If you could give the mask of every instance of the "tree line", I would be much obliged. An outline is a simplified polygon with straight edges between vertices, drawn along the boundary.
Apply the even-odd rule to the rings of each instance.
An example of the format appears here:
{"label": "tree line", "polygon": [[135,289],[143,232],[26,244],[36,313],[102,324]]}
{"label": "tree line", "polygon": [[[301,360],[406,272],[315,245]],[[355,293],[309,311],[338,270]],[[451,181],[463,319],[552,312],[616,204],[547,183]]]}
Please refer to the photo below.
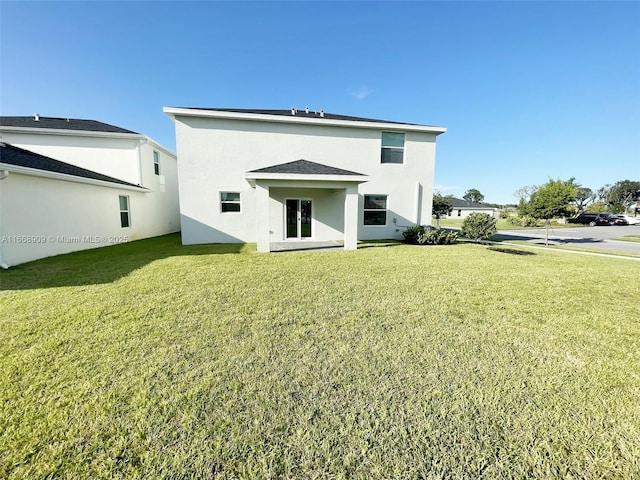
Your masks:
{"label": "tree line", "polygon": [[[640,213],[640,181],[622,180],[612,184],[608,184],[595,191],[576,182],[574,177],[566,181],[550,179],[545,185],[524,186],[513,194],[520,199],[516,206],[519,216],[548,221],[554,218],[574,216],[584,212],[607,213],[617,214],[624,213],[630,213],[636,215]],[[432,214],[437,220],[439,226],[439,219],[449,215],[452,210],[451,196],[444,196],[437,192],[433,194]],[[469,189],[462,198],[473,203],[482,203],[485,197],[478,189]],[[485,203],[487,206],[503,208],[508,206]]]}
{"label": "tree line", "polygon": [[514,194],[520,199],[517,206],[518,212],[521,216],[530,216],[534,218],[547,219],[577,215],[583,212],[610,213],[614,214],[627,213],[635,214],[640,213],[640,181],[622,180],[615,183],[606,185],[596,191],[576,183],[575,177],[565,181],[550,179],[545,185],[523,187]]}

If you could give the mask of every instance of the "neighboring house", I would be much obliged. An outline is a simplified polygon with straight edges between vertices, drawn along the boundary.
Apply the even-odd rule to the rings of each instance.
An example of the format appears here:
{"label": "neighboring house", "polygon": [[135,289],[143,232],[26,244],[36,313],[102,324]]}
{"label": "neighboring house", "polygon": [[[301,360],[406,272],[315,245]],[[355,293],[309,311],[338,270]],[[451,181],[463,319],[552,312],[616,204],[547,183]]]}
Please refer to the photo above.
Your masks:
{"label": "neighboring house", "polygon": [[402,238],[402,232],[407,226],[431,222],[436,137],[446,128],[338,115],[306,110],[263,110],[184,108],[165,107],[164,112],[175,121],[177,144],[182,238],[183,244],[256,242],[258,251],[268,252],[276,242],[343,241],[345,249],[355,249],[359,240]]}
{"label": "neighboring house", "polygon": [[144,135],[96,121],[40,117],[0,117],[0,141],[2,145],[0,160],[0,263],[5,267],[53,255],[180,231],[176,158],[174,154]]}
{"label": "neighboring house", "polygon": [[483,213],[495,218],[499,218],[499,209],[478,203],[472,202],[466,200],[453,197],[449,197],[451,201],[453,209],[451,213],[447,218],[465,218],[473,213]]}

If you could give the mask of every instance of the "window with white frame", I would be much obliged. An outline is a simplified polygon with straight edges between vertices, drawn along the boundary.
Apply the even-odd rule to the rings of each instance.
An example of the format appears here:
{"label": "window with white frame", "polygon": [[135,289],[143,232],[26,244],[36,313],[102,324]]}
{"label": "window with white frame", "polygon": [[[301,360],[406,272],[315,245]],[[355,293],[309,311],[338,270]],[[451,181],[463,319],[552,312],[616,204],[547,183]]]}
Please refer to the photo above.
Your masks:
{"label": "window with white frame", "polygon": [[403,164],[405,134],[396,132],[382,132],[381,163]]}
{"label": "window with white frame", "polygon": [[385,226],[387,221],[387,195],[364,195],[364,213],[363,217],[365,226]]}
{"label": "window with white frame", "polygon": [[240,192],[220,192],[220,204],[222,213],[235,212],[241,212],[240,196]]}
{"label": "window with white frame", "polygon": [[122,228],[126,228],[130,227],[130,215],[129,196],[125,196],[121,195],[119,197],[120,219]]}
{"label": "window with white frame", "polygon": [[160,175],[159,155],[160,154],[156,151],[153,151],[154,172],[155,174],[156,175]]}

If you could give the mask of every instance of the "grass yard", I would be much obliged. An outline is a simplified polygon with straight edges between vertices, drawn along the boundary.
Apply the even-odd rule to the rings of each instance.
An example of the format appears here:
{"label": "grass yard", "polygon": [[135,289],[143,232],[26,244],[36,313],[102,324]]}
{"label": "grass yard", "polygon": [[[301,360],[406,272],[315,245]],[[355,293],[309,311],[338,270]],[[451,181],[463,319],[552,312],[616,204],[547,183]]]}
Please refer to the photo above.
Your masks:
{"label": "grass yard", "polygon": [[633,242],[640,242],[640,235],[624,235],[626,236],[614,238],[614,240],[626,241]]}
{"label": "grass yard", "polygon": [[180,246],[177,234],[39,261],[0,272],[0,478],[221,478],[363,479],[474,478],[498,479],[539,478],[640,479],[640,309],[637,262],[548,251],[516,255],[517,247],[494,250],[471,244],[423,247],[389,243],[364,245],[357,251],[256,254],[250,246]]}

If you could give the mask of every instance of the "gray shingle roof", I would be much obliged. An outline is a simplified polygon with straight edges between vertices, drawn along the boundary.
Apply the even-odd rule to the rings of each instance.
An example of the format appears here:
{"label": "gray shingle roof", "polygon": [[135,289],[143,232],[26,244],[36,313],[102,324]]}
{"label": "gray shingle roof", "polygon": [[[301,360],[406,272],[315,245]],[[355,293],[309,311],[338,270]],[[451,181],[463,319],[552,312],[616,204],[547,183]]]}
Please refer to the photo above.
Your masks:
{"label": "gray shingle roof", "polygon": [[36,121],[34,116],[0,116],[0,126],[30,128],[52,129],[84,131],[118,133],[136,134],[138,133],[129,130],[97,121],[93,120],[88,120],[64,118],[44,117],[40,116]]}
{"label": "gray shingle roof", "polygon": [[492,209],[493,207],[479,203],[471,202],[463,199],[459,199],[454,197],[449,197],[451,201],[453,208],[464,208],[487,209]]}
{"label": "gray shingle roof", "polygon": [[44,156],[6,143],[0,142],[0,162],[11,165],[30,168],[45,171],[63,174],[84,178],[103,181],[121,185],[132,186],[141,188],[140,186],[86,169]]}
{"label": "gray shingle roof", "polygon": [[272,173],[295,174],[322,175],[353,175],[366,176],[363,174],[346,170],[317,163],[302,159],[294,161],[267,167],[251,171],[250,173]]}
{"label": "gray shingle roof", "polygon": [[324,112],[322,117],[319,111],[310,110],[308,114],[304,109],[296,110],[296,114],[292,115],[291,109],[284,110],[274,109],[248,109],[226,108],[206,108],[184,107],[177,107],[194,110],[215,111],[254,114],[272,115],[293,117],[322,119],[333,120],[340,120],[362,122],[368,122],[394,124],[403,125],[428,126],[419,124],[368,118],[343,115]]}

